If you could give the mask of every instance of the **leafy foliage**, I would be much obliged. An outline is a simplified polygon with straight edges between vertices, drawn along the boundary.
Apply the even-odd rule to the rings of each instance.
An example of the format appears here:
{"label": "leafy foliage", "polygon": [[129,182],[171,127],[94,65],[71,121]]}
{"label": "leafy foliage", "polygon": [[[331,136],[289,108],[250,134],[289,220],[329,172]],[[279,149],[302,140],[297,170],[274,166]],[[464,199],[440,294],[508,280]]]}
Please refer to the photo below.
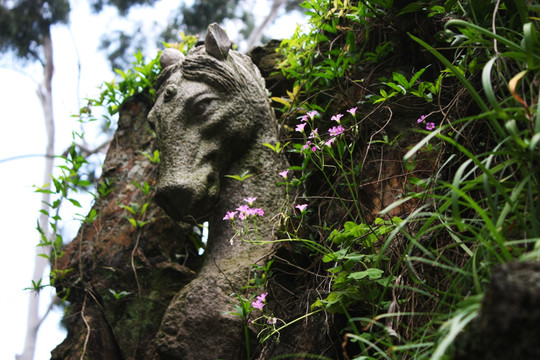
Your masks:
{"label": "leafy foliage", "polygon": [[[333,202],[341,205],[341,217],[311,217],[285,234],[290,241],[303,243],[324,264],[332,286],[327,293],[312,303],[312,307],[345,314],[347,319],[346,338],[361,349],[353,355],[356,359],[446,358],[452,354],[456,337],[475,317],[493,266],[511,261],[537,260],[539,256],[539,173],[535,166],[540,160],[540,118],[538,111],[539,52],[537,7],[518,1],[500,1],[496,9],[490,1],[392,3],[379,0],[368,3],[341,1],[327,2],[312,0],[301,5],[309,10],[311,28],[304,32],[299,27],[293,38],[283,41],[280,51],[284,58],[280,66],[283,74],[294,81],[293,89],[284,97],[273,97],[281,110],[292,167],[297,176],[287,184],[302,187],[302,195],[320,215],[338,211]],[[375,162],[372,153],[389,154],[396,151],[403,153],[403,192],[371,219],[366,202],[373,199],[359,189],[370,188],[366,182],[372,175],[368,161]],[[359,107],[354,119],[343,117],[341,135],[328,147],[322,129],[336,132],[335,118],[346,106]],[[410,125],[401,125],[395,133],[388,125],[396,108]],[[431,34],[406,27],[412,17],[419,23],[432,22]],[[412,49],[418,49],[418,59],[405,63]],[[387,121],[378,116],[382,108],[391,114]],[[311,234],[309,240],[298,236],[302,228]],[[379,25],[385,20],[395,28],[385,30]],[[305,116],[315,109],[321,114],[315,119]],[[384,41],[370,42],[373,33]],[[385,181],[378,180],[379,187],[384,188]],[[379,125],[366,127],[368,121]]]}
{"label": "leafy foliage", "polygon": [[[261,326],[260,342],[279,337],[280,331],[318,312],[329,312],[345,321],[343,350],[353,359],[442,359],[451,357],[457,335],[471,323],[480,309],[480,302],[494,266],[511,261],[539,260],[540,256],[539,184],[540,140],[539,90],[540,48],[536,7],[517,1],[500,1],[497,10],[490,1],[366,2],[309,0],[302,4],[311,18],[308,31],[297,30],[293,38],[283,41],[279,51],[284,57],[279,69],[294,84],[288,93],[272,98],[282,112],[283,138],[275,144],[261,144],[269,151],[288,156],[292,166],[281,173],[288,193],[281,214],[265,214],[276,218],[281,232],[280,241],[297,253],[305,252],[313,265],[311,289],[317,289],[309,311],[287,322],[263,311],[261,319],[251,319],[254,308],[263,309],[264,301],[235,294],[238,304],[233,314],[240,317],[248,345],[250,320]],[[139,53],[132,70],[118,72],[123,81],[108,83],[100,99],[90,105],[107,106],[111,117],[126,98],[142,91],[150,94],[158,69],[156,59],[146,63]],[[84,182],[72,172],[84,160],[72,153],[62,178],[54,182],[55,192],[76,204],[68,191]],[[256,274],[244,289],[259,293],[277,276],[279,257],[254,270]],[[138,230],[147,224],[145,204],[122,204],[127,220]],[[238,240],[260,243],[254,213],[247,227],[236,228]],[[105,197],[110,191],[106,178],[97,191]],[[246,172],[228,177],[245,182],[252,175]],[[135,184],[144,195],[150,194],[150,184]],[[144,155],[153,162],[159,162],[159,153]],[[127,295],[109,290],[116,298]],[[42,283],[34,283],[33,287],[40,290]],[[427,24],[425,31],[416,23]],[[228,221],[237,214],[227,213]],[[290,196],[293,189],[299,196]]]}
{"label": "leafy foliage", "polygon": [[0,22],[2,25],[0,28],[0,52],[4,52],[7,50],[13,50],[19,58],[25,59],[40,60],[42,56],[40,47],[41,47],[45,34],[49,32],[49,27],[54,24],[67,22],[70,10],[69,1],[65,0],[43,1],[38,4],[34,1],[30,0],[19,0],[8,3],[4,2],[0,3]]}
{"label": "leafy foliage", "polygon": [[208,1],[196,0],[193,5],[188,7],[184,3],[181,7],[183,22],[186,32],[192,34],[198,34],[206,30],[206,27],[213,22],[220,23],[224,20],[233,18],[238,4],[238,0],[220,0]]}
{"label": "leafy foliage", "polygon": [[113,6],[117,8],[121,16],[125,16],[131,7],[135,5],[153,5],[157,0],[91,0],[90,2],[92,9],[96,12],[101,12],[104,6]]}

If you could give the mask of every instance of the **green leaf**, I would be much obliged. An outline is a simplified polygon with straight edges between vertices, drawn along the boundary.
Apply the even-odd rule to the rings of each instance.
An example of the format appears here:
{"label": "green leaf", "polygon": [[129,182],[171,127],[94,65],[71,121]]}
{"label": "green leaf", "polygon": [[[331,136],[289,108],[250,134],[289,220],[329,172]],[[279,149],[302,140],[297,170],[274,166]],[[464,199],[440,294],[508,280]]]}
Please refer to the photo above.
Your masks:
{"label": "green leaf", "polygon": [[142,207],[140,212],[142,216],[143,215],[144,215],[146,211],[148,206],[149,206],[150,202],[145,202],[147,203],[144,203]]}
{"label": "green leaf", "polygon": [[[135,215],[137,214],[137,212],[133,207],[121,204],[118,205],[118,206],[126,210],[132,214]],[[130,205],[135,205],[136,207],[136,204],[132,204]]]}
{"label": "green leaf", "polygon": [[363,279],[367,277],[369,280],[373,280],[378,279],[381,277],[384,272],[385,271],[375,268],[370,268],[364,271],[356,272],[351,273],[348,277],[350,279],[359,280]]}
{"label": "green leaf", "polygon": [[80,202],[76,200],[71,198],[66,199],[74,205],[74,206],[78,207],[82,207],[80,203],[78,203]]}
{"label": "green leaf", "polygon": [[386,85],[395,90],[405,95],[407,92],[406,88],[401,85],[397,85],[397,84],[391,82],[387,82]]}
{"label": "green leaf", "polygon": [[421,69],[415,73],[409,82],[409,86],[412,87],[415,83],[425,71],[430,65],[429,65]]}
{"label": "green leaf", "polygon": [[409,81],[405,78],[405,76],[400,73],[394,72],[393,75],[393,79],[406,89],[410,87],[409,85]]}
{"label": "green leaf", "polygon": [[290,102],[285,99],[278,97],[271,97],[271,100],[279,103],[289,108],[292,106]]}
{"label": "green leaf", "polygon": [[137,228],[138,227],[138,223],[135,219],[131,218],[127,218],[127,219],[133,227]]}
{"label": "green leaf", "polygon": [[254,175],[248,173],[250,172],[247,170],[246,170],[241,173],[243,174],[237,175],[225,175],[225,177],[231,178],[239,181],[242,182],[252,176]]}

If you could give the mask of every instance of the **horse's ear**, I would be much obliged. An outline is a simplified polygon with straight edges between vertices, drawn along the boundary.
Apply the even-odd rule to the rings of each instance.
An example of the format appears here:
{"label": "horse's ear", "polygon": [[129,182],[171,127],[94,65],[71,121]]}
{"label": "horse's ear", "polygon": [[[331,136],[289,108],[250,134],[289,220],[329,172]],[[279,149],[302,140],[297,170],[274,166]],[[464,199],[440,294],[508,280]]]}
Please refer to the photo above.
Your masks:
{"label": "horse's ear", "polygon": [[214,24],[209,25],[207,29],[205,41],[205,49],[208,54],[219,60],[225,60],[227,57],[232,44],[230,40],[224,30],[217,24],[213,23]]}
{"label": "horse's ear", "polygon": [[185,57],[179,50],[171,48],[167,48],[162,51],[160,58],[160,63],[163,70],[167,67],[172,65],[183,61]]}

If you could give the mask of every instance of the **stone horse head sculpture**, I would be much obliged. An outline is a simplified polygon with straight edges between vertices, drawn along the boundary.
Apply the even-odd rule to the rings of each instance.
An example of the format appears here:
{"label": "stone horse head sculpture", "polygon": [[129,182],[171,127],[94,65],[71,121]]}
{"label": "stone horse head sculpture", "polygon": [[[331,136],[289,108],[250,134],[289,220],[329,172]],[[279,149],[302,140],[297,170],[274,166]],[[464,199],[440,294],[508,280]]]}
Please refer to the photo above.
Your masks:
{"label": "stone horse head sculpture", "polygon": [[250,147],[260,130],[266,126],[271,116],[264,81],[259,72],[248,57],[235,51],[230,51],[231,43],[224,31],[215,23],[208,28],[205,44],[194,49],[185,57],[178,51],[166,48],[160,59],[163,70],[157,81],[157,100],[148,118],[156,131],[161,160],[158,186],[155,200],[173,219],[180,219],[188,215],[198,219],[206,217],[218,198],[223,172]]}
{"label": "stone horse head sculpture", "polygon": [[[272,214],[278,214],[282,205],[279,201],[285,197],[283,188],[274,185],[280,181],[278,173],[289,165],[261,144],[277,142],[278,126],[270,106],[264,80],[250,58],[230,49],[231,44],[223,29],[215,24],[209,26],[204,46],[195,47],[185,56],[175,50],[165,50],[160,59],[163,70],[157,81],[157,100],[148,117],[156,132],[160,152],[159,177],[155,200],[174,220],[192,219],[209,221],[209,233],[204,265],[198,271],[197,276],[174,297],[164,315],[155,342],[160,359],[245,359],[242,323],[239,317],[226,314],[234,311],[235,298],[230,295],[240,290],[247,282],[253,264],[266,261],[274,250]],[[257,207],[262,207],[268,215],[258,220],[257,226],[263,240],[258,244],[236,240],[233,247],[230,241],[235,235],[234,227],[222,219],[227,211],[236,209],[248,196],[257,196]],[[242,182],[225,177],[224,174],[237,174],[247,171],[253,176]]]}

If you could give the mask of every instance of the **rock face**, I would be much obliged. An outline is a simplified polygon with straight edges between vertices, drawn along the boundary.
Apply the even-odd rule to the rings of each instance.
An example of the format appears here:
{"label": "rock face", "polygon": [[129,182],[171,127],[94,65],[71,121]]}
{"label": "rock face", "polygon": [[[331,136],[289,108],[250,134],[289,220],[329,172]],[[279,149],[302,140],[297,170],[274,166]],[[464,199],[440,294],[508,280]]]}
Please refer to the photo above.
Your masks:
{"label": "rock face", "polygon": [[273,117],[263,79],[249,57],[234,51],[229,51],[230,42],[223,31],[215,24],[210,26],[207,35],[206,45],[195,48],[184,58],[178,55],[176,63],[170,64],[168,59],[173,57],[170,48],[165,54],[168,62],[161,62],[165,67],[157,82],[157,100],[148,118],[156,131],[161,160],[156,201],[172,218],[181,219],[187,216],[198,220],[208,218],[219,196],[222,178],[233,162],[238,162],[253,144],[260,146],[259,140],[277,140],[277,126]]}
{"label": "rock face", "polygon": [[494,269],[491,281],[482,303],[480,314],[469,326],[465,332],[457,341],[457,348],[454,359],[465,360],[473,359],[477,360],[530,359],[540,359],[540,345],[538,341],[540,337],[540,264],[535,262],[527,262],[521,263],[515,262],[506,264]]}
{"label": "rock face", "polygon": [[[276,143],[278,129],[260,73],[248,57],[230,50],[225,33],[214,25],[209,28],[207,46],[195,48],[186,56],[167,52],[163,62],[164,70],[158,81],[156,103],[150,112],[151,104],[143,97],[127,101],[122,108],[117,132],[108,153],[101,181],[102,195],[92,208],[98,216],[82,226],[75,240],[67,246],[65,255],[57,259],[54,269],[65,274],[57,284],[57,291],[71,303],[70,313],[66,318],[68,337],[52,352],[52,359],[246,359],[244,326],[240,317],[226,314],[234,311],[238,301],[233,293],[247,297],[253,294],[240,289],[248,283],[253,264],[263,265],[275,250],[275,222],[272,218],[280,212],[286,189],[275,185],[280,179],[279,172],[288,167],[288,163],[261,143]],[[257,216],[257,229],[238,237],[230,221],[222,220],[226,213],[247,204],[243,199],[257,197],[252,206],[264,210],[265,216]],[[200,235],[193,231],[193,224],[209,222],[208,245],[202,258],[193,244],[201,241]],[[157,165],[149,161],[156,145],[160,152],[159,176]],[[247,173],[252,175],[242,182],[224,175]],[[256,341],[256,333],[250,328],[251,339]],[[157,142],[150,128],[150,123],[155,130]]]}
{"label": "rock face", "polygon": [[[278,127],[269,104],[264,82],[258,70],[247,56],[229,50],[230,43],[224,32],[216,25],[211,25],[207,33],[206,45],[195,48],[183,59],[166,67],[158,80],[158,98],[148,118],[156,130],[161,157],[159,183],[155,199],[173,219],[192,218],[209,221],[209,233],[205,264],[194,280],[177,294],[166,311],[157,339],[158,352],[161,359],[241,359],[245,357],[243,328],[240,316],[225,314],[234,310],[236,298],[230,296],[246,285],[253,264],[263,264],[273,252],[274,223],[270,218],[279,213],[281,202],[285,198],[284,189],[275,185],[279,180],[279,172],[287,168],[287,163],[261,144],[276,142]],[[258,197],[252,207],[263,209],[266,215],[257,218],[256,244],[235,236],[236,232],[230,222],[222,220],[227,213],[247,204],[244,199],[249,197]],[[227,174],[241,174],[246,172],[253,176],[243,181],[223,177]]]}
{"label": "rock face", "polygon": [[[52,360],[80,359],[83,353],[87,359],[154,359],[154,338],[161,322],[161,318],[174,295],[194,277],[200,260],[188,237],[192,235],[191,225],[172,221],[151,199],[152,191],[145,193],[145,183],[151,190],[157,176],[157,165],[152,163],[144,153],[153,154],[154,137],[146,120],[151,104],[143,96],[126,101],[120,112],[118,129],[108,151],[99,188],[101,194],[92,209],[97,215],[94,219],[83,224],[77,236],[65,249],[65,253],[54,262],[54,270],[67,272],[56,284],[58,293],[67,295],[70,313],[64,318],[68,328],[68,337],[52,352]],[[139,221],[137,228],[128,220]]]}

